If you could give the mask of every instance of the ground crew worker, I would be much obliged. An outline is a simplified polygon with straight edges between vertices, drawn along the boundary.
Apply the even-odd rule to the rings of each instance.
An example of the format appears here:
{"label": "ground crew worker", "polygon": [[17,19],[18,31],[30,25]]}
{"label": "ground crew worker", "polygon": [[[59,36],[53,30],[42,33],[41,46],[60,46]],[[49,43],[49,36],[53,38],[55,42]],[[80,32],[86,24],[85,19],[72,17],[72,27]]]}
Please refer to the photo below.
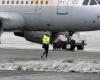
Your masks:
{"label": "ground crew worker", "polygon": [[45,54],[45,59],[47,59],[49,46],[50,42],[50,34],[47,32],[46,32],[43,37],[42,39],[42,43],[43,43],[42,47],[45,51],[41,56],[42,60],[44,57]]}

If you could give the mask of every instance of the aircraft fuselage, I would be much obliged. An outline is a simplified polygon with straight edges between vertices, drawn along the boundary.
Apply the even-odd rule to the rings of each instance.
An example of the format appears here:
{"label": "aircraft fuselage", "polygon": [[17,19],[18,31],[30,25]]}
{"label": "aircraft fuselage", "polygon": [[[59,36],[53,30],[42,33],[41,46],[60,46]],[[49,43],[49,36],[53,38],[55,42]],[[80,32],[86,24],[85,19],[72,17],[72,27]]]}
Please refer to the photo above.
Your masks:
{"label": "aircraft fuselage", "polygon": [[[38,5],[27,5],[23,6],[19,5],[0,5],[0,12],[3,12],[16,13],[20,15],[24,18],[25,24],[25,25],[21,27],[22,31],[24,28],[24,30],[37,31],[84,31],[99,30],[100,28],[100,6],[98,5],[94,5],[90,6],[92,5],[87,6],[79,5],[70,5],[67,1],[66,5],[58,7],[60,6],[57,3],[58,0],[56,0],[56,4],[51,6],[52,5],[46,5],[42,6]],[[14,29],[10,29],[12,28],[8,26],[3,26],[4,30],[11,30],[9,29],[13,30]],[[16,29],[18,28],[13,28]]]}

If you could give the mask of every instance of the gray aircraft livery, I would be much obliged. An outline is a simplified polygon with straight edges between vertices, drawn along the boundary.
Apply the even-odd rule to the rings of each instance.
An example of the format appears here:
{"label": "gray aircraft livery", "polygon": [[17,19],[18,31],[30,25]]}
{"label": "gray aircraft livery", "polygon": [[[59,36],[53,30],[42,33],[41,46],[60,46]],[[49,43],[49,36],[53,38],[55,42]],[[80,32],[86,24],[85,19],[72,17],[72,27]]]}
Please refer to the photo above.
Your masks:
{"label": "gray aircraft livery", "polygon": [[[33,42],[37,42],[40,43],[41,41],[41,36],[43,35],[44,31],[50,31],[52,36],[52,37],[54,41],[58,34],[58,32],[63,32],[67,31],[69,36],[73,36],[71,35],[75,33],[73,32],[84,31],[99,30],[100,28],[100,1],[98,0],[0,0],[0,29],[1,33],[4,31],[12,31],[18,36],[24,37],[28,40]],[[68,36],[68,43],[69,43],[73,46],[72,42],[70,43],[70,39]]]}

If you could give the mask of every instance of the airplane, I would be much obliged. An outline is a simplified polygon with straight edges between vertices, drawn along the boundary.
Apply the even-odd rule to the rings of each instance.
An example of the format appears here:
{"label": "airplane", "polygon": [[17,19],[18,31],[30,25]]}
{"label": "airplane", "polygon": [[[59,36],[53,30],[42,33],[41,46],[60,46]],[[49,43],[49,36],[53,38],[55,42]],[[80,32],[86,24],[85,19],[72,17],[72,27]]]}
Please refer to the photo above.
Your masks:
{"label": "airplane", "polygon": [[[67,44],[63,47],[65,47],[69,50],[74,50],[75,48],[75,41],[71,40],[70,36],[71,37],[75,32],[85,31],[89,31],[98,30],[100,29],[100,0],[0,0],[0,33],[1,35],[3,31],[13,31],[16,36],[20,36],[25,38],[30,41],[34,42],[41,43],[41,39],[45,31],[50,31],[51,35],[53,39],[52,40],[54,41],[60,32],[68,32],[67,36],[68,40]],[[83,49],[83,44],[82,46],[78,46],[82,49]]]}

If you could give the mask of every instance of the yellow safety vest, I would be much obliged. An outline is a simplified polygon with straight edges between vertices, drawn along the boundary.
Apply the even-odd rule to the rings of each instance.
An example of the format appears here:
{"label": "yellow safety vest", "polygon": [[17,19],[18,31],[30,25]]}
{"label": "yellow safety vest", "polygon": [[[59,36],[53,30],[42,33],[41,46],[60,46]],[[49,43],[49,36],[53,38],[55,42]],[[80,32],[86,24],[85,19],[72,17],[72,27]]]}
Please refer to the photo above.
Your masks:
{"label": "yellow safety vest", "polygon": [[42,40],[43,44],[49,44],[50,42],[50,37],[46,35],[44,35]]}

